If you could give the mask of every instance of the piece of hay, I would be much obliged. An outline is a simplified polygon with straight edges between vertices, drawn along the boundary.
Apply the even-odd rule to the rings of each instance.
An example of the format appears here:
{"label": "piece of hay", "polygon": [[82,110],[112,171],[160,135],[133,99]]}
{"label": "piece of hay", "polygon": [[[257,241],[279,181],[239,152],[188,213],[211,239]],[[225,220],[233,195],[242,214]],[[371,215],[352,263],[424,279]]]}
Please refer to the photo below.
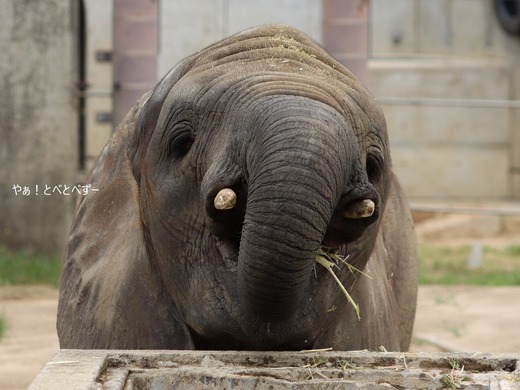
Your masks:
{"label": "piece of hay", "polygon": [[356,313],[358,320],[361,320],[360,313],[360,309],[359,305],[355,302],[343,284],[339,279],[335,273],[333,267],[340,269],[339,265],[341,264],[346,265],[350,272],[356,277],[358,273],[360,273],[366,276],[370,277],[359,270],[351,264],[347,262],[348,256],[344,257],[338,254],[330,252],[327,248],[322,247],[319,251],[316,256],[316,262],[327,269],[327,270],[332,276],[347,299],[354,309]]}

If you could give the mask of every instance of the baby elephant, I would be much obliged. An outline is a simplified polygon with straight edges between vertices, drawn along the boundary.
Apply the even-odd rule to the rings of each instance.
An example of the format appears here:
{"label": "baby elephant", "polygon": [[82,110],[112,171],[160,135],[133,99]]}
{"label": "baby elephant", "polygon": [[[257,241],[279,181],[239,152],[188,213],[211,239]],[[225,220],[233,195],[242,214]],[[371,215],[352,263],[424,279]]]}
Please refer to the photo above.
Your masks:
{"label": "baby elephant", "polygon": [[[295,350],[331,347],[337,350],[379,349],[403,351],[409,347],[416,305],[417,271],[413,225],[403,194],[392,170],[386,126],[381,108],[353,75],[312,40],[291,27],[272,25],[251,29],[223,40],[182,61],[133,107],[99,156],[88,182],[100,190],[83,197],[75,214],[66,251],[61,284],[57,326],[61,348]],[[333,271],[351,298],[350,302],[329,270]],[[321,266],[337,263],[331,270]],[[352,302],[359,306],[359,317]]]}

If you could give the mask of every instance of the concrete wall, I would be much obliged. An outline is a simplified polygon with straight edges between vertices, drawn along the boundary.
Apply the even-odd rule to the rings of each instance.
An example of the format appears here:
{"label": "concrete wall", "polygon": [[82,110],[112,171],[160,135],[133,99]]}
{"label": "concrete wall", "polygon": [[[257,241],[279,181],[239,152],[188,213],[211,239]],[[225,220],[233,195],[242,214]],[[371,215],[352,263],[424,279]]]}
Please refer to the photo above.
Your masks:
{"label": "concrete wall", "polygon": [[114,50],[113,55],[114,77],[114,106],[113,118],[116,125],[120,123],[137,100],[153,86],[158,79],[157,69],[159,37],[158,24],[158,15],[159,1],[140,1],[114,0]]}
{"label": "concrete wall", "polygon": [[111,115],[113,111],[113,89],[114,85],[113,74],[113,61],[100,61],[98,55],[103,52],[112,53],[114,44],[113,31],[113,23],[114,13],[112,1],[102,0],[88,0],[83,2],[84,8],[86,42],[85,53],[86,79],[88,86],[85,92],[86,101],[85,124],[87,129],[86,133],[85,146],[86,167],[90,168],[114,130],[112,121],[105,122],[101,121],[105,114]]}
{"label": "concrete wall", "polygon": [[333,0],[322,0],[323,18],[322,22],[323,46],[330,54],[351,71],[355,75],[363,85],[368,85],[369,81],[368,61],[369,37],[368,18],[369,2],[362,0],[353,1]]}
{"label": "concrete wall", "polygon": [[[45,186],[74,186],[78,164],[77,146],[77,117],[74,95],[74,77],[73,2],[58,0],[35,1],[19,0],[7,0],[2,2],[0,17],[0,140],[0,244],[15,247],[32,247],[42,251],[55,253],[61,251],[73,207],[73,196],[60,195],[56,192],[49,196],[44,194]],[[30,195],[14,194],[13,185],[25,187],[30,191]],[[36,185],[40,187],[36,195]]]}
{"label": "concrete wall", "polygon": [[177,62],[216,41],[229,35],[257,25],[269,23],[278,23],[289,24],[302,30],[321,43],[322,19],[322,0],[267,0],[263,1],[251,0],[194,0],[190,1],[168,0],[160,0],[160,24],[159,76],[166,74]]}
{"label": "concrete wall", "polygon": [[391,8],[386,0],[371,0],[372,34],[371,50],[374,57],[410,57],[425,56],[429,57],[450,55],[472,57],[482,57],[501,54],[495,26],[496,19],[489,0],[393,0]]}
{"label": "concrete wall", "polygon": [[[509,179],[509,118],[507,109],[487,107],[469,107],[452,105],[448,102],[417,104],[398,103],[392,104],[383,104],[391,141],[394,164],[407,193],[414,198],[485,199],[506,199],[510,196]],[[507,100],[509,91],[509,73],[502,63],[494,61],[469,61],[455,60],[447,64],[445,60],[430,60],[425,61],[417,60],[412,64],[395,61],[372,62],[371,69],[372,90],[376,97],[383,98],[389,96],[403,98],[413,97],[445,99],[474,99]]]}
{"label": "concrete wall", "polygon": [[[408,194],[413,198],[443,199],[504,200],[520,197],[520,180],[516,172],[520,166],[520,140],[515,141],[519,110],[480,106],[476,107],[456,106],[451,103],[418,105],[404,102],[391,102],[391,97],[408,98],[412,97],[442,99],[501,100],[518,99],[519,88],[510,82],[520,78],[514,76],[520,57],[517,43],[501,31],[492,8],[491,0],[394,0],[390,8],[386,0],[370,0],[370,37],[369,88],[383,104],[387,117],[396,169]],[[327,5],[341,2],[317,0],[247,1],[232,0],[194,1],[162,0],[160,4],[158,77],[162,76],[178,61],[217,40],[248,27],[269,22],[291,24],[306,32],[319,42],[325,43],[329,15],[324,15]],[[340,15],[334,25],[355,20]],[[352,1],[348,5],[361,10],[365,3]],[[351,32],[344,39],[335,41],[346,45]],[[481,186],[484,177],[488,185]]]}
{"label": "concrete wall", "polygon": [[[520,109],[497,107],[501,101],[520,99],[520,86],[511,82],[518,78],[520,59],[520,41],[503,33],[494,14],[490,0],[394,0],[390,8],[386,0],[372,0],[371,16],[372,56],[370,63],[370,89],[383,104],[389,130],[395,167],[409,196],[415,198],[490,200],[504,200],[520,197],[515,170],[520,162],[517,134],[520,127]],[[416,98],[427,100],[420,102],[395,101],[395,97],[403,99]],[[484,100],[473,105],[466,100]]]}

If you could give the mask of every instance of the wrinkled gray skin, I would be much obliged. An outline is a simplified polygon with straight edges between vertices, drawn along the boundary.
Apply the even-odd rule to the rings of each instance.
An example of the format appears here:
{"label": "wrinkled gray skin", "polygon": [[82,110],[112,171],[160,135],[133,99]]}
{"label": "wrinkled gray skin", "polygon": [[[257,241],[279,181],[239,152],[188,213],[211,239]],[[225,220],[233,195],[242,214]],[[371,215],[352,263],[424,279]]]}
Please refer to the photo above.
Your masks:
{"label": "wrinkled gray skin", "polygon": [[[417,270],[412,222],[400,188],[392,171],[385,122],[381,108],[350,72],[302,33],[284,26],[264,26],[228,38],[184,60],[136,104],[105,147],[91,174],[90,183],[100,190],[83,197],[73,220],[63,271],[58,312],[58,332],[61,348],[184,349],[302,349],[332,347],[336,350],[370,349],[405,350],[409,347],[416,304]],[[350,263],[371,277],[358,275],[356,280],[344,265],[336,272],[361,308],[361,321],[325,268],[315,266],[316,254],[323,245],[345,256]],[[231,188],[237,195],[237,204],[230,210],[217,210],[212,201],[222,188]],[[374,215],[363,218],[347,218],[345,212],[366,198],[376,204]]]}

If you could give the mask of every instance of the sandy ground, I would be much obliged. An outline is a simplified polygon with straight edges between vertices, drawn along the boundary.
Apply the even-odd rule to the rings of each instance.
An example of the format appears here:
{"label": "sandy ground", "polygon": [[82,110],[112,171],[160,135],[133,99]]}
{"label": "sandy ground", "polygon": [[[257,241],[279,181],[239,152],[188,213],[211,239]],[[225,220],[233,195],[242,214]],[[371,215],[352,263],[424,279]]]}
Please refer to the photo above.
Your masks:
{"label": "sandy ground", "polygon": [[26,389],[40,370],[43,365],[58,349],[58,342],[55,328],[58,292],[50,287],[40,286],[33,286],[29,287],[0,287],[0,312],[7,322],[7,329],[4,336],[0,341],[0,389],[8,390],[13,389]]}
{"label": "sandy ground", "polygon": [[[420,289],[414,340],[411,351],[441,351],[445,350],[491,352],[520,352],[520,287],[462,287],[427,286]],[[57,302],[57,291],[48,287],[39,286],[0,288],[0,312],[7,318],[8,328],[5,336],[0,342],[0,389],[6,390],[26,388],[44,365],[58,349],[58,342],[55,329]]]}
{"label": "sandy ground", "polygon": [[414,340],[411,350],[416,351],[505,352],[520,352],[520,287],[514,287],[446,286],[420,286],[414,333]]}

